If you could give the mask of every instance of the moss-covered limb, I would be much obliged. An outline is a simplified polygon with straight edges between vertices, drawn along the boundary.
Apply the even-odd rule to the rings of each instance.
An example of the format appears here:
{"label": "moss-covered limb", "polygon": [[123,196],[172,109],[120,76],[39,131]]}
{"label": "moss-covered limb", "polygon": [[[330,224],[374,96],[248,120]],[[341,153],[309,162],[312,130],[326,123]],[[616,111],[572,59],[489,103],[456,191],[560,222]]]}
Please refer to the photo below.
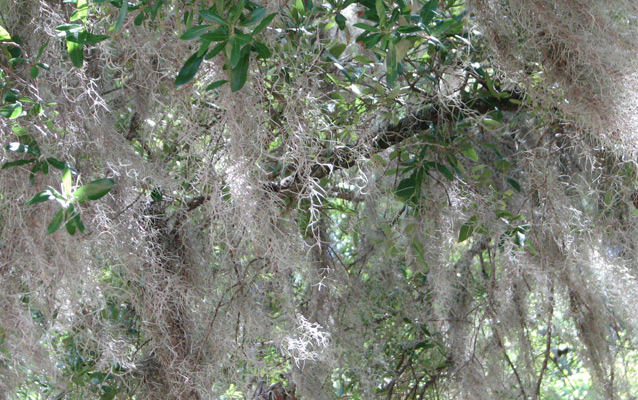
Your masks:
{"label": "moss-covered limb", "polygon": [[304,181],[309,178],[322,179],[338,169],[348,169],[353,167],[357,162],[421,134],[428,131],[438,124],[439,119],[453,119],[460,114],[474,112],[482,114],[495,110],[516,112],[521,109],[520,101],[525,98],[521,92],[514,91],[503,93],[507,95],[500,98],[477,98],[465,100],[466,108],[456,106],[446,109],[435,104],[430,105],[401,119],[398,123],[381,128],[369,143],[357,143],[327,148],[320,152],[321,162],[315,164],[310,167],[308,176],[303,176],[296,174],[288,176],[278,181],[267,182],[263,184],[266,189],[274,193],[295,194],[303,187]]}

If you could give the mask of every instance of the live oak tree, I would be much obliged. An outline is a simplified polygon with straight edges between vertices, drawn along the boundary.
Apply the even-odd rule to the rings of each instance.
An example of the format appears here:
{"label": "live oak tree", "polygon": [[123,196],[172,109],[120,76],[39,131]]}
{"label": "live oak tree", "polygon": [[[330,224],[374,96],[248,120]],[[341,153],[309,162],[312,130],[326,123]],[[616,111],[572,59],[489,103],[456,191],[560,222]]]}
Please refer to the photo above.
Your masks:
{"label": "live oak tree", "polygon": [[257,2],[229,0],[0,0],[0,125],[3,148],[0,176],[0,394],[6,398],[193,399],[473,398],[484,399],[628,398],[638,390],[635,304],[638,299],[636,229],[638,186],[636,143],[638,6],[631,0],[603,3],[584,0],[414,0],[350,0]]}

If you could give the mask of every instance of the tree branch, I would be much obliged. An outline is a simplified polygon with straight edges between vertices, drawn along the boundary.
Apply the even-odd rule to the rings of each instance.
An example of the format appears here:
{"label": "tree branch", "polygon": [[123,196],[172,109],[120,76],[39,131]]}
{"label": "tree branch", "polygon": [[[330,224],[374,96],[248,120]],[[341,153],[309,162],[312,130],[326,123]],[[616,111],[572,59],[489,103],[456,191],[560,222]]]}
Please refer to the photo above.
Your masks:
{"label": "tree branch", "polygon": [[[319,159],[325,161],[315,163],[310,169],[310,173],[305,177],[298,174],[291,175],[277,181],[266,182],[263,186],[269,191],[282,194],[295,195],[301,190],[304,179],[311,178],[320,179],[330,175],[334,169],[348,169],[355,165],[359,156],[368,157],[387,149],[437,125],[442,107],[436,104],[430,104],[417,112],[405,117],[396,124],[390,125],[380,130],[369,145],[365,152],[357,151],[357,144],[349,144],[326,149],[322,153]],[[511,91],[508,98],[502,99],[488,98],[471,99],[465,103],[467,108],[482,114],[495,109],[503,111],[516,111],[521,107],[520,102],[525,98],[521,92]],[[463,113],[462,109],[457,106],[453,108],[452,114]],[[515,104],[510,99],[517,100]]]}
{"label": "tree branch", "polygon": [[554,311],[554,283],[555,282],[551,281],[551,285],[549,297],[549,306],[547,326],[546,343],[546,347],[544,357],[538,379],[536,387],[533,398],[537,399],[540,394],[543,377],[544,373],[546,370],[550,356],[551,350],[552,323],[552,319]]}

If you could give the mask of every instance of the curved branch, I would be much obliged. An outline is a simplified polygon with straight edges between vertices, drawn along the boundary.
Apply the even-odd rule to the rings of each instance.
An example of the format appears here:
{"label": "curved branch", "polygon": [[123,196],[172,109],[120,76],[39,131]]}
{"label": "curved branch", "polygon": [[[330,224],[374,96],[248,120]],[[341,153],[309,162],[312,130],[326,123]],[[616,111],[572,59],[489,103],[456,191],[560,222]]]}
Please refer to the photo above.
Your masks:
{"label": "curved branch", "polygon": [[[354,166],[358,158],[363,153],[363,157],[368,157],[387,149],[437,125],[443,107],[436,104],[430,104],[417,112],[405,117],[397,123],[381,129],[368,146],[368,150],[360,152],[356,143],[325,149],[320,158],[323,162],[318,162],[311,166],[308,176],[302,176],[298,174],[291,175],[277,181],[270,181],[263,184],[266,189],[271,192],[295,196],[301,190],[304,179],[311,178],[320,179],[330,175],[334,169],[348,169]],[[510,91],[507,98],[476,98],[466,102],[467,108],[477,112],[483,114],[495,109],[503,111],[515,111],[520,109],[524,94],[517,91]],[[450,108],[452,114],[459,114],[464,111],[458,107]]]}

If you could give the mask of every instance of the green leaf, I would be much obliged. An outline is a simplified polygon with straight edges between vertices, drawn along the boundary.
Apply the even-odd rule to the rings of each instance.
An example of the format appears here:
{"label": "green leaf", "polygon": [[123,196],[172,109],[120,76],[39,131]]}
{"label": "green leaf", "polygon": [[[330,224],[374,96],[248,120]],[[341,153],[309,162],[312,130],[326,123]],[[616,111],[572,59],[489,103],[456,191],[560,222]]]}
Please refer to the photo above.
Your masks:
{"label": "green leaf", "polygon": [[205,60],[209,60],[216,56],[222,50],[223,50],[228,42],[224,41],[218,44],[205,55]]}
{"label": "green leaf", "polygon": [[454,175],[447,167],[442,164],[438,163],[434,163],[434,167],[444,176],[450,181],[454,180]]}
{"label": "green leaf", "polygon": [[100,398],[100,400],[113,400],[115,397],[119,392],[119,390],[116,385],[103,385],[102,387],[103,393]]}
{"label": "green leaf", "polygon": [[275,17],[277,13],[272,13],[267,16],[253,29],[252,34],[254,36],[258,34],[264,30],[272,21]]}
{"label": "green leaf", "polygon": [[[56,26],[55,30],[63,32],[68,32],[77,31],[84,28],[81,24],[62,24],[64,25]],[[61,36],[64,37],[64,35]]]}
{"label": "green leaf", "polygon": [[58,230],[64,219],[65,213],[65,209],[63,208],[58,211],[58,212],[54,217],[50,223],[47,228],[47,234],[52,234]]}
{"label": "green leaf", "polygon": [[67,169],[67,168],[71,170],[71,168],[68,163],[50,157],[50,158],[45,159],[50,165],[59,170],[63,170]]}
{"label": "green leaf", "polygon": [[35,65],[31,67],[30,72],[30,77],[34,79],[37,78],[37,77],[39,73],[39,68]]}
{"label": "green leaf", "polygon": [[20,92],[16,89],[9,89],[11,90],[7,90],[2,93],[2,100],[7,103],[15,103],[20,97]]}
{"label": "green leaf", "polygon": [[18,160],[11,162],[7,162],[3,164],[1,169],[5,169],[18,166],[29,164],[34,162],[38,160],[34,158],[32,159],[26,159]]}
{"label": "green leaf", "polygon": [[67,231],[70,235],[74,235],[76,231],[76,229],[74,221],[72,219],[68,219],[65,224],[65,227]]}
{"label": "green leaf", "polygon": [[88,16],[88,1],[86,0],[77,0],[76,6],[76,10],[74,11],[70,17],[71,22],[72,21],[78,19],[85,23]]}
{"label": "green leaf", "polygon": [[54,188],[50,186],[47,186],[48,189],[53,196],[59,200],[63,201],[62,202],[62,203],[66,202],[67,199],[60,193]]}
{"label": "green leaf", "polygon": [[494,166],[498,169],[503,173],[507,173],[510,168],[511,168],[512,164],[512,163],[506,160],[498,160],[494,162]]}
{"label": "green leaf", "polygon": [[515,180],[512,178],[508,178],[510,177],[506,178],[507,182],[518,192],[521,192],[521,188],[519,183]]}
{"label": "green leaf", "polygon": [[26,205],[30,205],[32,204],[39,203],[51,200],[54,200],[55,198],[49,190],[46,190],[35,195],[28,201],[27,201]]}
{"label": "green leaf", "polygon": [[430,0],[425,4],[424,4],[420,11],[421,22],[425,25],[428,25],[433,19],[434,18],[438,0]]}
{"label": "green leaf", "polygon": [[271,51],[268,48],[268,47],[263,44],[259,42],[255,42],[252,44],[252,48],[259,56],[259,57],[263,59],[267,59],[271,57],[272,55]]}
{"label": "green leaf", "polygon": [[68,37],[66,42],[68,54],[70,58],[73,65],[78,68],[82,68],[83,64],[83,44],[70,41]]}
{"label": "green leaf", "polygon": [[305,10],[305,6],[304,5],[303,0],[296,0],[295,3],[295,8],[300,14],[304,14]]}
{"label": "green leaf", "polygon": [[122,3],[119,14],[114,27],[114,33],[118,33],[122,27],[126,17],[128,9],[128,0],[123,0]]}
{"label": "green leaf", "polygon": [[48,163],[44,160],[40,162],[41,166],[41,169],[44,175],[48,175],[49,172]]}
{"label": "green leaf", "polygon": [[613,190],[608,190],[605,194],[604,199],[604,203],[606,206],[610,206],[612,203],[614,197],[614,193]]}
{"label": "green leaf", "polygon": [[338,43],[333,46],[328,50],[330,54],[332,54],[337,60],[340,56],[345,50],[347,46],[345,43]]}
{"label": "green leaf", "polygon": [[163,3],[164,0],[156,0],[151,10],[151,19],[155,19],[158,12]]}
{"label": "green leaf", "polygon": [[246,21],[240,24],[243,26],[248,26],[253,25],[259,22],[264,17],[266,13],[266,9],[262,7],[256,7],[252,12],[249,17],[247,21]]}
{"label": "green leaf", "polygon": [[420,169],[415,171],[407,178],[402,179],[399,183],[395,192],[396,194],[401,200],[406,201],[410,200],[416,193],[420,186],[420,181],[423,177],[423,173],[422,169]]}
{"label": "green leaf", "polygon": [[218,80],[208,85],[205,89],[207,91],[216,89],[220,87],[227,82],[229,82],[226,80]]}
{"label": "green leaf", "polygon": [[23,108],[21,102],[17,102],[12,104],[8,104],[0,108],[0,115],[6,118],[11,119],[15,119],[21,116],[23,111]]}
{"label": "green leaf", "polygon": [[339,387],[338,385],[337,391],[336,393],[337,397],[342,397],[344,392],[345,388],[344,382],[340,380],[339,383]]}
{"label": "green leaf", "polygon": [[82,203],[88,200],[96,200],[102,197],[108,193],[112,188],[114,184],[114,180],[109,178],[104,178],[93,181],[77,189],[74,194],[74,199],[81,203]]}
{"label": "green leaf", "polygon": [[461,164],[453,153],[449,153],[445,155],[447,159],[454,172],[455,172],[459,175],[465,175],[467,171],[466,170],[462,163]]}
{"label": "green leaf", "polygon": [[253,36],[249,34],[245,34],[240,32],[235,32],[235,33],[234,37],[239,44],[242,45],[252,42],[253,38]]}
{"label": "green leaf", "polygon": [[386,60],[386,64],[387,72],[386,80],[389,87],[394,87],[398,76],[397,65],[397,56],[395,44],[393,40],[388,40],[388,52]]}
{"label": "green leaf", "polygon": [[425,250],[422,243],[421,242],[418,238],[413,238],[412,243],[412,250],[416,260],[418,264],[422,267],[427,267],[427,263],[425,257]]}
{"label": "green leaf", "polygon": [[[13,67],[21,63],[26,63],[30,60],[29,59],[22,57],[15,57],[10,59],[9,60],[9,64]],[[10,47],[13,49],[19,49],[16,47]]]}
{"label": "green leaf", "polygon": [[472,235],[477,224],[477,218],[476,216],[472,216],[465,224],[463,224],[460,230],[458,241],[459,243],[464,241],[468,239]]}
{"label": "green leaf", "polygon": [[[7,52],[8,52],[11,58],[9,60],[10,63],[26,62],[28,59],[21,57],[23,53],[22,49],[20,47],[16,46],[8,46],[7,48]],[[20,45],[22,44],[22,41],[18,35],[12,36],[12,40],[16,43]]]}
{"label": "green leaf", "polygon": [[199,13],[202,18],[216,22],[222,25],[229,26],[228,22],[214,12],[207,10],[203,10]]}
{"label": "green leaf", "polygon": [[28,154],[38,157],[42,154],[39,147],[33,138],[29,137],[26,137],[20,141],[22,142],[13,142],[6,146],[6,150],[13,152]]}
{"label": "green leaf", "polygon": [[[405,34],[419,32],[423,30],[424,29],[420,26],[403,26],[396,29],[396,32],[403,33]],[[414,38],[414,36],[411,36],[407,38]],[[410,40],[413,44],[415,42],[411,40]]]}
{"label": "green leaf", "polygon": [[231,69],[230,77],[230,81],[231,91],[235,92],[241,89],[244,85],[246,81],[247,77],[247,73],[250,60],[249,53],[247,53],[240,59],[236,67]]}
{"label": "green leaf", "polygon": [[147,15],[145,11],[141,11],[143,12],[139,12],[137,16],[135,17],[134,21],[134,25],[139,26],[142,24]]}
{"label": "green leaf", "polygon": [[65,196],[70,196],[70,195],[72,191],[72,174],[70,169],[66,169],[63,171],[62,178],[62,184],[63,192]]}
{"label": "green leaf", "polygon": [[376,0],[375,3],[376,12],[379,19],[379,25],[383,26],[385,24],[386,18],[386,12],[385,5],[382,0]]}
{"label": "green leaf", "polygon": [[100,42],[110,38],[110,36],[106,35],[98,35],[87,32],[86,33],[84,37],[83,44],[87,44],[91,45],[92,44],[96,44]]}
{"label": "green leaf", "polygon": [[532,243],[529,238],[526,238],[524,244],[525,242],[525,249],[527,250],[534,255],[538,255],[538,252]]}
{"label": "green leaf", "polygon": [[161,202],[163,199],[163,194],[160,188],[158,186],[151,191],[151,198],[153,201],[154,202]]}
{"label": "green leaf", "polygon": [[232,68],[236,67],[239,62],[241,54],[240,55],[241,50],[239,42],[238,42],[234,37],[229,40],[230,52],[230,64]]}
{"label": "green leaf", "polygon": [[186,61],[184,65],[178,74],[175,81],[176,86],[184,84],[188,82],[195,76],[204,57],[204,55],[198,55],[198,51],[190,57]]}
{"label": "green leaf", "polygon": [[231,23],[235,23],[239,18],[242,14],[243,11],[246,4],[246,0],[240,0],[238,4],[231,8],[231,10],[229,14],[229,22]]}
{"label": "green leaf", "polygon": [[305,237],[309,237],[309,226],[311,221],[310,204],[309,200],[302,200],[300,203],[298,212],[297,221],[298,222],[301,234]]}
{"label": "green leaf", "polygon": [[202,42],[197,54],[198,57],[205,57],[206,54],[209,48],[211,43],[208,41],[200,41]]}
{"label": "green leaf", "polygon": [[40,162],[36,162],[30,172],[29,179],[30,183],[33,185],[35,181],[35,174],[39,171],[40,171],[42,167],[42,163]]}
{"label": "green leaf", "polygon": [[197,38],[203,34],[205,32],[209,30],[210,26],[211,25],[199,25],[201,26],[196,26],[189,29],[180,37],[180,39],[185,40],[191,40]]}
{"label": "green leaf", "polygon": [[498,128],[502,126],[502,123],[493,119],[489,118],[484,118],[482,121],[483,124],[488,128]]}
{"label": "green leaf", "polygon": [[0,25],[0,41],[12,41],[11,35],[8,32],[4,27]]}
{"label": "green leaf", "polygon": [[397,0],[397,3],[399,6],[400,11],[402,15],[409,15],[410,10],[410,6],[407,5],[405,1],[406,0]]}
{"label": "green leaf", "polygon": [[229,31],[227,27],[220,27],[213,31],[201,35],[201,39],[209,42],[224,41],[228,40],[230,36]]}
{"label": "green leaf", "polygon": [[33,141],[33,138],[28,135],[27,132],[26,128],[22,126],[19,124],[15,124],[12,126],[12,130],[19,138],[20,136],[21,141],[24,142],[23,138],[29,138],[30,141]]}
{"label": "green leaf", "polygon": [[379,28],[365,23],[357,23],[353,26],[368,32],[379,32]]}
{"label": "green leaf", "polygon": [[473,147],[470,146],[470,147],[461,151],[461,153],[471,160],[475,162],[478,162],[479,158],[478,155]]}
{"label": "green leaf", "polygon": [[29,115],[34,116],[39,116],[43,114],[43,109],[40,103],[35,103],[31,108],[28,113]]}
{"label": "green leaf", "polygon": [[443,36],[443,32],[444,33],[453,26],[458,26],[459,23],[453,18],[449,18],[437,24],[436,28],[432,31],[431,35],[438,38],[439,37]]}
{"label": "green leaf", "polygon": [[84,232],[84,226],[80,218],[79,213],[76,212],[74,206],[71,204],[69,204],[65,212],[65,222],[66,220],[65,226],[67,231],[70,235],[74,235],[77,228],[80,232]]}
{"label": "green leaf", "polygon": [[2,93],[2,100],[7,103],[15,103],[20,97],[20,92],[16,89],[9,89],[11,90],[7,90]]}
{"label": "green leaf", "polygon": [[344,30],[346,25],[347,20],[346,19],[341,13],[337,13],[335,16],[335,22],[336,22],[338,27],[340,30]]}

